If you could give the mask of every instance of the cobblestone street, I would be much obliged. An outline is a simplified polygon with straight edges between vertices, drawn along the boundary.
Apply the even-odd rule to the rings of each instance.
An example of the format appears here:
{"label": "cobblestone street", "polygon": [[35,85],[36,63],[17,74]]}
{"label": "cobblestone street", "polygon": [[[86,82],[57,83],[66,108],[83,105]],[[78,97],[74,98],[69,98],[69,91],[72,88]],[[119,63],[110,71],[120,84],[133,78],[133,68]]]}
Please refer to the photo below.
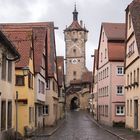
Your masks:
{"label": "cobblestone street", "polygon": [[112,135],[100,128],[95,124],[88,118],[86,113],[85,112],[77,111],[73,111],[75,112],[71,112],[67,113],[67,116],[66,121],[52,136],[48,137],[40,137],[32,139],[34,140],[105,140],[103,139],[110,140],[117,140],[117,138],[116,137]]}

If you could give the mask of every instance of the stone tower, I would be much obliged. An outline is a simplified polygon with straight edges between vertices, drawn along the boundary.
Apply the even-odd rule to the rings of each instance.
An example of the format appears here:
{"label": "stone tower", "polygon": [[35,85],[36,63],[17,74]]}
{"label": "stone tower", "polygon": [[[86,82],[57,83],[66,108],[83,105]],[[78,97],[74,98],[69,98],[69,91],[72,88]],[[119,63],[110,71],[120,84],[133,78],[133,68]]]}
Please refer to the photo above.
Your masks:
{"label": "stone tower", "polygon": [[77,81],[81,81],[82,75],[83,73],[87,71],[85,64],[86,59],[85,56],[85,44],[87,40],[87,36],[88,32],[84,26],[83,28],[82,22],[81,20],[79,25],[78,18],[78,13],[76,9],[76,5],[75,4],[73,15],[73,20],[70,26],[65,28],[64,32],[65,42],[66,62],[66,84],[67,88],[69,86],[71,82]]}

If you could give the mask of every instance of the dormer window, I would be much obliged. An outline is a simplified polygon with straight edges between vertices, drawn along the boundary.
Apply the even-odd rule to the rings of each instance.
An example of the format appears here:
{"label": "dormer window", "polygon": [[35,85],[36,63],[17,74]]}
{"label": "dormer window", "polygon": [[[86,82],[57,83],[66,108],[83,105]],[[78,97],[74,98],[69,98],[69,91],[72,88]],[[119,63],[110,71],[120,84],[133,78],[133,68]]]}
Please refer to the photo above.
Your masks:
{"label": "dormer window", "polygon": [[76,49],[74,47],[73,51],[74,57],[76,54]]}
{"label": "dormer window", "polygon": [[134,41],[129,45],[128,49],[128,53],[127,56],[130,57],[134,52],[134,46],[135,42]]}

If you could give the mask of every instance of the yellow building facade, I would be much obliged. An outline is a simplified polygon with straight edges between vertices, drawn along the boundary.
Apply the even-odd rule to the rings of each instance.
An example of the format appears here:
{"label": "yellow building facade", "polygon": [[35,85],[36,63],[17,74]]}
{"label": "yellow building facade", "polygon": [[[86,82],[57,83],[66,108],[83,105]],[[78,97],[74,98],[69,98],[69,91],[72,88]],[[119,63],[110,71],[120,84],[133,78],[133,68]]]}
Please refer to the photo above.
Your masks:
{"label": "yellow building facade", "polygon": [[[20,60],[18,61],[17,62],[15,66],[15,92],[14,90],[15,96],[14,94],[15,102],[14,122],[14,127],[16,131],[20,132],[22,135],[26,135],[26,132],[25,127],[30,129],[34,129],[35,125],[35,106],[34,101],[35,103],[34,92],[34,63],[33,52],[32,35],[32,29],[24,29],[20,28],[18,29],[14,27],[12,27],[12,29],[7,27],[7,29],[4,29],[6,35],[11,41],[13,43],[20,54],[21,56]],[[18,95],[18,98],[15,97]]]}

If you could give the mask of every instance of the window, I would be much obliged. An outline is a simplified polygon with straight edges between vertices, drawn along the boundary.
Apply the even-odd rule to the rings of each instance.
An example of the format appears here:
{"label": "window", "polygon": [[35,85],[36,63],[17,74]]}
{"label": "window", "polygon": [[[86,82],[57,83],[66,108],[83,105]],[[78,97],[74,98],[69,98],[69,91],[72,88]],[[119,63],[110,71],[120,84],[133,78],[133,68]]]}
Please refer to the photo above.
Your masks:
{"label": "window", "polygon": [[43,110],[42,106],[39,106],[38,109],[38,116],[42,116],[43,112]]}
{"label": "window", "polygon": [[73,49],[73,53],[75,54],[76,53],[76,49]]}
{"label": "window", "polygon": [[33,74],[30,72],[29,71],[28,78],[28,86],[29,88],[33,88]]}
{"label": "window", "polygon": [[76,71],[73,71],[73,76],[76,76]]}
{"label": "window", "polygon": [[134,69],[134,82],[136,82],[136,73]]}
{"label": "window", "polygon": [[33,107],[29,107],[29,123],[35,122],[34,121],[34,108]]}
{"label": "window", "polygon": [[139,68],[137,68],[137,81],[139,85]]}
{"label": "window", "polygon": [[124,67],[117,67],[117,75],[123,75],[124,73]]}
{"label": "window", "polygon": [[1,104],[1,130],[5,130],[6,128],[6,101],[2,101]]}
{"label": "window", "polygon": [[24,86],[24,76],[20,75],[16,75],[16,86]]}
{"label": "window", "polygon": [[39,79],[38,81],[39,85],[39,93],[40,93],[44,94],[45,92],[45,86],[44,82]]}
{"label": "window", "polygon": [[128,53],[127,56],[130,57],[134,52],[134,46],[135,42],[134,41],[129,45],[128,49]]}
{"label": "window", "polygon": [[108,114],[108,105],[105,105],[105,115],[107,118]]}
{"label": "window", "polygon": [[46,88],[49,89],[50,89],[50,80],[49,78],[46,84]]}
{"label": "window", "polygon": [[107,77],[106,70],[105,68],[105,79]]}
{"label": "window", "polygon": [[6,58],[3,54],[2,57],[2,74],[1,72],[2,75],[1,76],[3,80],[6,80]]}
{"label": "window", "polygon": [[12,101],[8,101],[8,107],[7,120],[7,124],[8,126],[7,125],[8,129],[12,127]]}
{"label": "window", "polygon": [[130,74],[130,84],[132,84],[132,71]]}
{"label": "window", "polygon": [[12,80],[12,61],[8,61],[8,81],[11,82]]}
{"label": "window", "polygon": [[124,106],[120,105],[121,106],[116,106],[116,115],[124,115]]}
{"label": "window", "polygon": [[121,85],[117,86],[117,95],[123,95],[123,87],[124,86]]}
{"label": "window", "polygon": [[130,115],[132,115],[132,100],[130,100]]}
{"label": "window", "polygon": [[44,115],[48,115],[49,113],[49,105],[45,105],[44,107],[43,105],[43,113]]}
{"label": "window", "polygon": [[107,78],[109,75],[109,71],[107,66]]}
{"label": "window", "polygon": [[127,76],[127,85],[129,85],[129,73]]}
{"label": "window", "polygon": [[107,56],[107,49],[105,47],[105,60]]}
{"label": "window", "polygon": [[105,76],[104,75],[104,69],[103,72],[103,80]]}
{"label": "window", "polygon": [[101,72],[101,81],[102,79],[102,70]]}

